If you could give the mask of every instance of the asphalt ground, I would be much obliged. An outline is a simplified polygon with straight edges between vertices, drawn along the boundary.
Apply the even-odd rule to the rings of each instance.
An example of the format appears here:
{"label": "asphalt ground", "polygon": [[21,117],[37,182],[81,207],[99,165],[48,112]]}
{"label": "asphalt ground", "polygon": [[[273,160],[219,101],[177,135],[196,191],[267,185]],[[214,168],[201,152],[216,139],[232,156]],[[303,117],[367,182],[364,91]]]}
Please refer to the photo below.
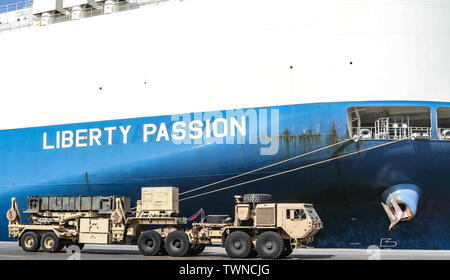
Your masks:
{"label": "asphalt ground", "polygon": [[[69,252],[65,249],[57,253],[48,253],[40,251],[31,253],[23,251],[19,246],[17,242],[0,242],[0,260],[101,260],[229,260],[224,249],[220,247],[207,246],[201,255],[184,257],[179,258],[167,256],[156,256],[150,257],[142,256],[135,245],[97,245],[89,244],[84,247],[82,251],[71,251]],[[450,250],[408,250],[386,249],[379,250],[375,247],[366,249],[321,249],[317,248],[297,249],[285,260],[450,260]]]}

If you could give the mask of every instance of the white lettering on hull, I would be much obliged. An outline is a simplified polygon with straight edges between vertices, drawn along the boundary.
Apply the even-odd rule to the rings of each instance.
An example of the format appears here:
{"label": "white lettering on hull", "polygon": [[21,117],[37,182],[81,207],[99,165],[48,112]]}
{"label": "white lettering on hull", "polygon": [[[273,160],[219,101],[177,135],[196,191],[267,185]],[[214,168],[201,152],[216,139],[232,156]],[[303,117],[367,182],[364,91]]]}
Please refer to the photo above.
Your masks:
{"label": "white lettering on hull", "polygon": [[[171,123],[162,122],[158,123],[145,123],[141,125],[112,126],[101,128],[83,128],[72,130],[64,130],[53,132],[43,132],[42,149],[47,150],[74,148],[84,148],[96,146],[119,144],[128,144],[131,136],[131,142],[142,141],[142,143],[171,141],[175,144],[194,144],[198,145],[215,143],[220,144],[244,144],[247,135],[249,144],[258,144],[258,138],[261,145],[270,145],[262,150],[262,154],[275,154],[278,150],[278,137],[268,140],[268,109],[259,109],[260,120],[258,122],[258,115],[254,109],[245,110],[231,110],[226,112],[226,117],[219,112],[193,114],[193,121],[190,114],[172,116]],[[279,118],[278,109],[271,109],[270,131],[272,136],[279,136],[278,127]],[[265,152],[267,148],[271,148],[269,153]]]}

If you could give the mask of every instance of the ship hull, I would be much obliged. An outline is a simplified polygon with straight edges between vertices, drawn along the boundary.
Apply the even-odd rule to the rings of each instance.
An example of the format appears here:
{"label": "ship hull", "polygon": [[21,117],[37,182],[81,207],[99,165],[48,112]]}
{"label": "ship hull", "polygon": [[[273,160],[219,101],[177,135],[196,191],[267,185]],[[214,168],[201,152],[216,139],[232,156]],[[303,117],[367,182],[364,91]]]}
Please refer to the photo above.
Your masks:
{"label": "ship hull", "polygon": [[[436,109],[450,104],[437,102],[386,101],[382,102],[347,102],[306,104],[187,114],[180,116],[167,116],[72,124],[0,131],[1,142],[0,211],[5,213],[10,206],[10,198],[16,196],[22,209],[28,195],[128,195],[135,201],[140,198],[140,186],[178,186],[182,194],[180,203],[181,215],[189,216],[202,207],[207,214],[233,214],[234,194],[253,193],[270,193],[277,202],[312,202],[325,225],[312,245],[323,248],[366,248],[371,245],[393,248],[416,249],[450,249],[450,223],[448,223],[450,191],[447,187],[446,168],[450,162],[450,142],[437,139],[434,132],[431,139],[399,141],[385,140],[344,141],[349,138],[347,112],[351,106],[427,106],[434,118]],[[246,121],[245,134],[207,139],[205,130],[202,140],[184,142],[162,137],[157,142],[157,132],[147,135],[145,143],[143,130],[144,124],[154,124],[158,128],[163,123],[170,127],[176,120],[215,119],[221,118],[230,119],[230,115],[243,116]],[[381,206],[383,192],[397,184],[415,184],[422,190],[415,218],[392,231],[388,231],[389,220]],[[88,138],[90,129],[103,130],[107,127],[116,127],[110,143],[106,133],[96,142],[82,137],[77,148],[75,137],[71,147],[57,148],[57,132],[85,130]],[[199,190],[185,193],[190,190],[319,149],[325,149],[284,163]],[[0,221],[0,239],[7,240],[7,221],[4,215]],[[256,116],[259,124],[266,119],[266,129],[252,130],[251,117]],[[263,177],[270,175],[274,177],[221,190],[221,188]],[[130,128],[125,138],[119,127]],[[355,152],[348,156],[321,163],[319,162]],[[317,163],[321,164],[298,170],[293,169]],[[433,121],[433,131],[437,130]],[[168,135],[174,132],[169,129]]]}

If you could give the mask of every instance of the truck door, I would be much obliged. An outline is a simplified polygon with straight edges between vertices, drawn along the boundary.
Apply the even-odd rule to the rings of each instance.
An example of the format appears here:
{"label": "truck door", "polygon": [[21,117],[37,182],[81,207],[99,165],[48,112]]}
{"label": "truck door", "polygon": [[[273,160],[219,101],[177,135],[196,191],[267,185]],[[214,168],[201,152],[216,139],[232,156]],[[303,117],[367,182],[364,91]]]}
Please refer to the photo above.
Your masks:
{"label": "truck door", "polygon": [[284,212],[283,225],[284,230],[292,237],[301,238],[309,231],[304,229],[308,229],[308,224],[307,216],[304,209],[298,208],[288,208],[283,211]]}

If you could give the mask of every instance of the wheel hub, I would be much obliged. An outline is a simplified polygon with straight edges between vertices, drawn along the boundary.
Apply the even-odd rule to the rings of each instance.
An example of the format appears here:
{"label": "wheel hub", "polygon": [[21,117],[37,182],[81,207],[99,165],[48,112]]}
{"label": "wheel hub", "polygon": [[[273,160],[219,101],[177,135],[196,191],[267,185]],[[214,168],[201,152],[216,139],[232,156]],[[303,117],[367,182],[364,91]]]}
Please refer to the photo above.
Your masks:
{"label": "wheel hub", "polygon": [[32,237],[28,237],[24,240],[26,241],[24,242],[26,247],[30,248],[34,245],[34,241]]}
{"label": "wheel hub", "polygon": [[152,248],[154,245],[153,239],[152,241],[151,239],[147,241],[146,244],[148,247]]}
{"label": "wheel hub", "polygon": [[52,238],[49,237],[48,239],[47,237],[44,243],[47,249],[48,247],[49,249],[53,247],[54,246],[54,242]]}
{"label": "wheel hub", "polygon": [[266,241],[265,248],[269,250],[270,250],[274,247],[273,246],[272,242],[268,241],[267,243]]}
{"label": "wheel hub", "polygon": [[240,249],[242,246],[241,242],[237,241],[235,242],[234,242],[233,246],[235,247],[233,248]]}

